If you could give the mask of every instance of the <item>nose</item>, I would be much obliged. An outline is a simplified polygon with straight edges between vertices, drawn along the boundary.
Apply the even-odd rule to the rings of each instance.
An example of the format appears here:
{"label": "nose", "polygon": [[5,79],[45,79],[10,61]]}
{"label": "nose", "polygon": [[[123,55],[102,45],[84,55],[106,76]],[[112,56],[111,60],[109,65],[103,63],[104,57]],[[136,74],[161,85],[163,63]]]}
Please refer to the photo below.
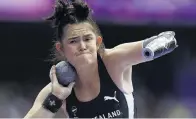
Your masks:
{"label": "nose", "polygon": [[79,44],[79,50],[82,51],[83,51],[87,49],[87,48],[85,43],[82,39]]}

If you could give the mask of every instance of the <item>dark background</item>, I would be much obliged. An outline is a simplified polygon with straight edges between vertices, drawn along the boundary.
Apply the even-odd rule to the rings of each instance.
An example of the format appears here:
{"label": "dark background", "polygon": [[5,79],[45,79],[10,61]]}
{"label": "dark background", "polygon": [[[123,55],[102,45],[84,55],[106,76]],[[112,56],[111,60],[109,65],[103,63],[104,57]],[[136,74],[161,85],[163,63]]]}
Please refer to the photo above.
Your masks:
{"label": "dark background", "polygon": [[[133,82],[135,98],[135,102],[137,106],[137,113],[138,117],[183,117],[196,117],[196,49],[196,26],[173,26],[171,25],[163,26],[152,24],[139,26],[129,25],[103,24],[98,22],[107,48],[111,48],[121,43],[137,41],[159,34],[161,32],[171,30],[176,32],[176,37],[179,47],[173,52],[153,61],[140,64],[133,67]],[[53,30],[48,23],[40,22],[28,23],[30,22],[8,22],[2,21],[0,24],[0,46],[1,50],[0,75],[0,117],[3,118],[13,117],[15,118],[24,116],[31,107],[39,91],[50,81],[49,76],[49,71],[52,64],[50,62],[46,61],[49,57],[52,46]]]}

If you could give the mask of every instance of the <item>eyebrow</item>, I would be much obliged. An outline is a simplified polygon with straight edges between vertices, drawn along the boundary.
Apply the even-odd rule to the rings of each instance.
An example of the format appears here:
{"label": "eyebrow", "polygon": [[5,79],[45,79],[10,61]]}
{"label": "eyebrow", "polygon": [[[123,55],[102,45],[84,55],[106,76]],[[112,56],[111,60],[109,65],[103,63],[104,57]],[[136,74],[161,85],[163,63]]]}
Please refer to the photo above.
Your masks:
{"label": "eyebrow", "polygon": [[[74,37],[69,37],[68,40],[71,40],[79,38],[79,36],[72,36]],[[82,37],[92,37],[92,34],[86,34]]]}

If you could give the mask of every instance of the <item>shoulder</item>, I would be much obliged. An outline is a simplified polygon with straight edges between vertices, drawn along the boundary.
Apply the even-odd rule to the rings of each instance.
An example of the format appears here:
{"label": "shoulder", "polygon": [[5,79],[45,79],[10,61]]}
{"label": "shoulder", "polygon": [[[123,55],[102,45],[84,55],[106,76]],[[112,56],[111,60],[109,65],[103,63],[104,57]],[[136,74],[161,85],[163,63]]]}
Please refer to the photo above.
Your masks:
{"label": "shoulder", "polygon": [[115,56],[113,55],[115,55],[114,51],[115,53],[114,49],[106,49],[104,53],[105,54],[101,54],[103,55],[101,56],[104,63],[111,78],[119,89],[123,92],[129,92],[133,90],[132,87],[131,74],[132,76],[132,67],[123,68],[117,60],[115,60]]}
{"label": "shoulder", "polygon": [[104,51],[100,53],[100,57],[101,55],[102,60],[106,61],[107,60],[111,60],[112,58],[113,53],[113,49],[104,49]]}
{"label": "shoulder", "polygon": [[117,80],[118,84],[121,79],[122,74],[123,70],[120,68],[118,64],[115,60],[112,55],[112,51],[113,53],[112,49],[105,49],[104,53],[102,54],[100,54],[102,60],[109,74],[112,79],[112,80],[116,82]]}
{"label": "shoulder", "polygon": [[118,56],[117,55],[115,52],[116,52],[114,48],[110,48],[112,49],[105,49],[103,53],[100,54],[101,57],[105,65],[109,67],[110,68],[115,69],[115,67],[118,67],[118,70],[121,69],[119,65],[118,60],[115,60],[118,58],[114,58]]}

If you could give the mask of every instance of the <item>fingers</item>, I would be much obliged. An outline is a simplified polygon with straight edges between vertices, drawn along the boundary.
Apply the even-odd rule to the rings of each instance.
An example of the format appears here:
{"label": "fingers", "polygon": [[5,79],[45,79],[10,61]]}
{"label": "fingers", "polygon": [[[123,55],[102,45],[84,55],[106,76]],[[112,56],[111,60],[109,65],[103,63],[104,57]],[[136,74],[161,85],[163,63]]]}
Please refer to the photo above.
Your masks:
{"label": "fingers", "polygon": [[75,84],[75,82],[70,83],[67,87],[67,92],[70,94],[72,91],[72,89]]}
{"label": "fingers", "polygon": [[55,65],[53,65],[50,71],[50,79],[52,83],[58,83],[56,75],[56,69]]}
{"label": "fingers", "polygon": [[75,84],[75,82],[73,82],[69,84],[68,87],[71,91],[72,89]]}

